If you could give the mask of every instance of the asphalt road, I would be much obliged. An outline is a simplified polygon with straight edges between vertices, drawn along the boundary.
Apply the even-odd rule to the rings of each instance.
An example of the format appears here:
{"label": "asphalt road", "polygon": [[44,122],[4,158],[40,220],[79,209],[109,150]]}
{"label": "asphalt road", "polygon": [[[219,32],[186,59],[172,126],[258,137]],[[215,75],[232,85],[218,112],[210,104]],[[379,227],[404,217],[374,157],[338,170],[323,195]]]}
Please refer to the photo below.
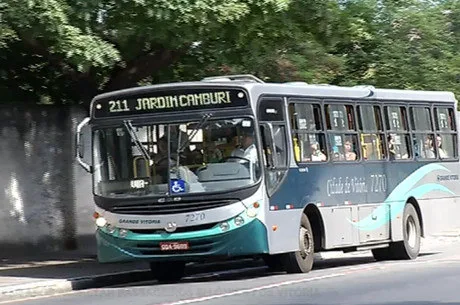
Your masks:
{"label": "asphalt road", "polygon": [[398,261],[376,262],[370,257],[323,261],[317,263],[315,269],[310,273],[293,275],[268,273],[266,269],[255,264],[245,269],[197,275],[184,279],[181,283],[175,284],[159,285],[154,282],[136,283],[128,285],[95,289],[76,292],[46,298],[25,300],[8,304],[35,305],[72,305],[80,304],[115,305],[183,305],[187,304],[214,305],[311,305],[315,304],[328,305],[336,304],[409,305],[435,305],[460,304],[460,245],[457,244],[441,253],[424,255],[413,261]]}

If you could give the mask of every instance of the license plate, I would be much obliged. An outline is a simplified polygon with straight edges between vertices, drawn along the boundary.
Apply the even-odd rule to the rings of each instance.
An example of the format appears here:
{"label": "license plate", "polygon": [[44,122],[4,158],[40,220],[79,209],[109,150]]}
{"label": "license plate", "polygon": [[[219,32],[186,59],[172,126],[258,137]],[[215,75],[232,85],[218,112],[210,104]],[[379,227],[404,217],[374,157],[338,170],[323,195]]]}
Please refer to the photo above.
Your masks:
{"label": "license plate", "polygon": [[189,248],[189,243],[187,242],[160,242],[160,250],[163,251],[185,250],[188,250]]}

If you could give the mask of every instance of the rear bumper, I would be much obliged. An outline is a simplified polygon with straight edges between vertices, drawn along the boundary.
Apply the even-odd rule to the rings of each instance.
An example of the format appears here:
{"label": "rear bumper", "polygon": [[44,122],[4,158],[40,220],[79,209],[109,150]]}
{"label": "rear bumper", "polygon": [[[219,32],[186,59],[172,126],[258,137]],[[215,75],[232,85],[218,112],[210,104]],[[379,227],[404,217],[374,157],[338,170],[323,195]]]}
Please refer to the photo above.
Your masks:
{"label": "rear bumper", "polygon": [[[101,262],[119,262],[139,260],[154,261],[193,261],[200,260],[210,257],[235,257],[268,253],[268,244],[266,227],[256,218],[239,227],[233,227],[228,231],[223,233],[219,227],[208,230],[198,231],[186,233],[158,234],[138,234],[131,232],[127,234],[124,238],[106,232],[102,229],[97,229],[96,234],[98,249],[98,260]],[[181,251],[161,251],[159,244],[162,241],[186,241],[190,244],[190,249]]]}

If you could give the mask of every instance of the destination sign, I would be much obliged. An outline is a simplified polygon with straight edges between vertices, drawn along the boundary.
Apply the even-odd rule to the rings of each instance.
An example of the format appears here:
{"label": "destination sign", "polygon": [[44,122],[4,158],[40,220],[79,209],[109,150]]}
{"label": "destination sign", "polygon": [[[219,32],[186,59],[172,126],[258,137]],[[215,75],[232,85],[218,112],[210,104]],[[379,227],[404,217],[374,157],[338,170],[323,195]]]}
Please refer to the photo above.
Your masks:
{"label": "destination sign", "polygon": [[213,89],[180,89],[164,91],[152,91],[142,90],[142,94],[138,91],[129,92],[121,96],[117,97],[100,99],[93,102],[93,117],[97,118],[108,117],[132,115],[138,115],[171,112],[179,112],[192,110],[218,109],[249,106],[249,102],[246,92],[240,89],[217,88]]}

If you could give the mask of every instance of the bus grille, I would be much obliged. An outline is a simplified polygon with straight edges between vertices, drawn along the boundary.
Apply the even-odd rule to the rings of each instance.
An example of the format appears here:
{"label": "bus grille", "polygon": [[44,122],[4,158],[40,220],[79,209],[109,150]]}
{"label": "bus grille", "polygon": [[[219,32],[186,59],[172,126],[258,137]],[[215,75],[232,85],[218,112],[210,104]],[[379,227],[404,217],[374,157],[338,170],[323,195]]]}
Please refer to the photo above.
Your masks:
{"label": "bus grille", "polygon": [[122,203],[114,205],[110,210],[111,212],[125,214],[148,215],[183,213],[192,212],[221,207],[229,205],[238,202],[238,200],[225,200],[189,201],[184,200],[177,202],[152,203],[132,204]]}
{"label": "bus grille", "polygon": [[[181,233],[192,232],[202,230],[206,230],[211,229],[218,224],[218,222],[214,222],[212,223],[204,224],[192,226],[182,227],[177,227],[174,233]],[[131,232],[139,234],[153,234],[168,233],[163,229],[130,229]]]}

